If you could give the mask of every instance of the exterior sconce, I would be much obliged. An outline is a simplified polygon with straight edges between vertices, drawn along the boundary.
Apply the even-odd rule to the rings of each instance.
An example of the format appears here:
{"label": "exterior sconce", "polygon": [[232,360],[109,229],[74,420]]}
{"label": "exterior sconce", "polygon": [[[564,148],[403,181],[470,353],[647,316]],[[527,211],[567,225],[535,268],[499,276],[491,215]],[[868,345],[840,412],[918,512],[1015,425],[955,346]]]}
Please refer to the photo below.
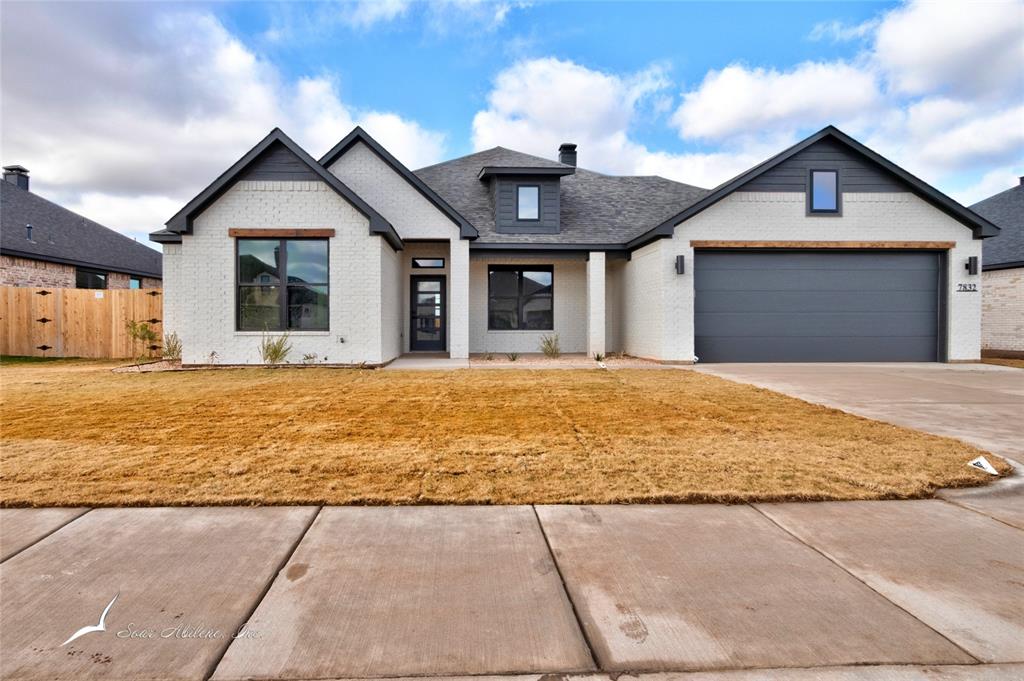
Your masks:
{"label": "exterior sconce", "polygon": [[970,256],[967,260],[965,267],[969,275],[978,275],[978,257],[974,256]]}
{"label": "exterior sconce", "polygon": [[677,255],[675,262],[675,270],[678,275],[681,275],[685,273],[685,255]]}

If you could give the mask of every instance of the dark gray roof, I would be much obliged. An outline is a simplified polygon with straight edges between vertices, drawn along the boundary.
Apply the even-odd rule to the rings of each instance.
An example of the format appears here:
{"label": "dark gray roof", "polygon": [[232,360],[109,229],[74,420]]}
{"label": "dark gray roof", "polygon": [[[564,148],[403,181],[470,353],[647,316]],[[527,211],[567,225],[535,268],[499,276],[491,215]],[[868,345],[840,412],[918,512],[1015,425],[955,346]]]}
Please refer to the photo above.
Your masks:
{"label": "dark gray roof", "polygon": [[[162,257],[160,253],[123,235],[6,181],[0,183],[0,252],[9,255],[158,278],[162,276]],[[27,237],[26,224],[33,226],[31,242]]]}
{"label": "dark gray roof", "polygon": [[971,206],[970,209],[1001,228],[1000,235],[986,239],[983,243],[983,269],[1000,269],[1009,266],[1024,267],[1024,183],[994,195]]}
{"label": "dark gray roof", "polygon": [[499,147],[487,150],[421,169],[414,172],[479,230],[478,243],[535,244],[592,244],[621,245],[657,225],[707,194],[708,190],[654,176],[611,176],[579,168],[574,173],[561,178],[561,232],[557,234],[509,234],[496,232],[492,197],[487,183],[477,179],[480,168],[488,167],[572,169],[565,164]]}

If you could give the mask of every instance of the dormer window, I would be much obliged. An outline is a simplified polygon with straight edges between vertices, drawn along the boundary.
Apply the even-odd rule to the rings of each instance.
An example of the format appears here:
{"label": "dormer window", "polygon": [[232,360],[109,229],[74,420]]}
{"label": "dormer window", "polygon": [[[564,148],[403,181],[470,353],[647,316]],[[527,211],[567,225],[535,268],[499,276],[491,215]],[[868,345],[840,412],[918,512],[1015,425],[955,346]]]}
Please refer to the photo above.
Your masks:
{"label": "dormer window", "polygon": [[521,221],[535,221],[540,219],[539,211],[540,187],[537,185],[517,185],[517,219]]}
{"label": "dormer window", "polygon": [[835,214],[840,213],[840,197],[838,179],[838,170],[810,170],[810,185],[809,208],[810,213]]}

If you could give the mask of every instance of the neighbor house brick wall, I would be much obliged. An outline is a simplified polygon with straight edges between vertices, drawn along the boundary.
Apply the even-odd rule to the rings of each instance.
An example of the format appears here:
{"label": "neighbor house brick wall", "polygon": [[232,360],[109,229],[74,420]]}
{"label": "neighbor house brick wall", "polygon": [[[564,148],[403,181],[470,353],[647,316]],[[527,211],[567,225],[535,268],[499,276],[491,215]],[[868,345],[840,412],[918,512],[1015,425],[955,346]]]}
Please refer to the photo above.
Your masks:
{"label": "neighbor house brick wall", "polygon": [[74,288],[76,279],[74,266],[3,255],[0,258],[0,285],[18,287],[39,287]]}
{"label": "neighbor house brick wall", "polygon": [[459,238],[459,229],[456,223],[439,210],[405,179],[395,171],[362,142],[357,142],[348,149],[345,154],[332,164],[329,170],[391,223],[403,239],[443,238]]}
{"label": "neighbor house brick wall", "polygon": [[184,235],[179,255],[167,248],[165,297],[167,329],[177,331],[182,341],[184,363],[206,363],[211,352],[217,353],[219,363],[259,363],[260,332],[236,332],[236,288],[235,239],[228,235],[229,228],[331,228],[337,232],[329,241],[330,297],[329,332],[291,332],[291,362],[299,362],[304,354],[315,353],[321,361],[332,363],[379,363],[386,359],[381,339],[385,315],[382,299],[382,238],[369,233],[368,219],[323,182],[240,181],[195,219],[192,235]]}
{"label": "neighbor house brick wall", "polygon": [[[109,272],[107,280],[107,289],[126,289],[130,288],[130,280],[133,275],[115,272]],[[141,277],[140,285],[142,289],[148,289],[161,288],[162,284],[161,280],[147,277]]]}
{"label": "neighbor house brick wall", "polygon": [[[676,227],[674,239],[659,241],[634,253],[632,264],[656,270],[657,283],[664,289],[664,297],[658,296],[654,283],[646,282],[634,295],[649,291],[649,306],[661,299],[665,323],[662,338],[663,360],[687,360],[693,358],[694,308],[693,272],[696,266],[690,240],[851,241],[954,241],[956,246],[948,253],[947,292],[947,345],[949,360],[978,360],[981,347],[981,292],[957,292],[957,284],[976,284],[978,289],[984,288],[980,276],[967,274],[964,264],[969,256],[981,256],[981,240],[974,239],[969,228],[911,193],[844,193],[842,217],[807,216],[805,194],[796,192],[737,192]],[[672,266],[676,255],[685,255],[688,264],[685,275],[677,275]],[[636,257],[651,248],[661,249],[661,257]]]}
{"label": "neighbor house brick wall", "polygon": [[[549,257],[527,256],[511,258],[474,255],[470,260],[469,295],[469,309],[470,351],[474,353],[490,352],[499,353],[515,352],[524,353],[539,353],[541,337],[554,333],[558,334],[561,350],[568,353],[587,353],[587,263],[582,257],[556,256]],[[492,264],[519,265],[553,265],[553,295],[554,329],[546,331],[488,331],[488,266]]]}
{"label": "neighbor house brick wall", "polygon": [[984,350],[1024,352],[1024,268],[1007,269],[987,271],[982,273],[982,346]]}

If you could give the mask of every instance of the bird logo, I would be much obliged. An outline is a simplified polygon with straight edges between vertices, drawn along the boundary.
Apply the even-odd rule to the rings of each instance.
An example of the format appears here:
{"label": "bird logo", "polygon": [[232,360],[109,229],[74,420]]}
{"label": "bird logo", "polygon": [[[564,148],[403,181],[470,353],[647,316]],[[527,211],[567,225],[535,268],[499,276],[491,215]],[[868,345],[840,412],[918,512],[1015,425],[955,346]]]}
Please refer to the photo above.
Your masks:
{"label": "bird logo", "polygon": [[119,596],[119,591],[105,608],[100,616],[98,624],[83,627],[79,629],[74,633],[61,645],[62,647],[84,635],[95,632],[101,632],[106,631],[105,619],[112,606]]}

